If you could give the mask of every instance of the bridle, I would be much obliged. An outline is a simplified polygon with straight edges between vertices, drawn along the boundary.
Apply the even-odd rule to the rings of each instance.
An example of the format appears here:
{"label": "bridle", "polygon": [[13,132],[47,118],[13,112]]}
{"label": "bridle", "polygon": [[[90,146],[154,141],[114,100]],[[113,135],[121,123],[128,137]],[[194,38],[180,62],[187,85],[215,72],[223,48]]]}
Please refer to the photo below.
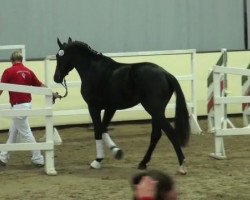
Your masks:
{"label": "bridle", "polygon": [[[60,98],[65,98],[68,94],[68,90],[65,77],[64,78],[61,84],[65,89],[65,93],[62,97],[61,94],[59,98],[62,99]],[[58,52],[59,57],[60,56],[63,56],[64,54],[64,50],[60,49]]]}

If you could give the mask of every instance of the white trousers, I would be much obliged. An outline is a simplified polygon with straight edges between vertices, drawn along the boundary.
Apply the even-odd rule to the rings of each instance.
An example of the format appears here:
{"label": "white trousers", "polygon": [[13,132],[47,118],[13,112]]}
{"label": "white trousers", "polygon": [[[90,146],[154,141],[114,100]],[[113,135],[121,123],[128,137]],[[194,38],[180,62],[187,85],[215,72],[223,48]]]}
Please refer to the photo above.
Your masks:
{"label": "white trousers", "polygon": [[[17,134],[19,133],[22,138],[23,138],[25,142],[30,143],[36,143],[36,141],[31,130],[28,120],[27,116],[21,116],[19,117],[14,117],[12,121],[12,123],[9,130],[9,135],[8,139],[6,143],[15,143],[17,138]],[[32,152],[32,156],[31,161],[36,164],[44,164],[44,158],[40,150],[33,150]],[[31,104],[29,103],[25,103],[21,104],[18,104],[13,106],[12,109],[29,109],[31,108]],[[0,154],[0,158],[3,162],[7,163],[9,159],[10,156],[8,151],[2,151]]]}

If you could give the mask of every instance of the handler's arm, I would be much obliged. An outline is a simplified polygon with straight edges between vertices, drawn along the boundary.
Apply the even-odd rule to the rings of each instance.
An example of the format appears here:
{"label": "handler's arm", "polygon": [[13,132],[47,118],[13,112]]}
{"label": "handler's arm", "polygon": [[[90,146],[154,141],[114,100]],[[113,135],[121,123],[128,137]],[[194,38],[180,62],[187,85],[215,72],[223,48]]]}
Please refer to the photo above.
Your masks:
{"label": "handler's arm", "polygon": [[[63,97],[57,93],[59,92],[52,92],[53,97],[52,101],[54,105],[56,99],[59,98],[61,99]],[[42,82],[40,87],[46,87],[48,86],[43,83]],[[0,95],[1,95],[1,94],[0,93]]]}

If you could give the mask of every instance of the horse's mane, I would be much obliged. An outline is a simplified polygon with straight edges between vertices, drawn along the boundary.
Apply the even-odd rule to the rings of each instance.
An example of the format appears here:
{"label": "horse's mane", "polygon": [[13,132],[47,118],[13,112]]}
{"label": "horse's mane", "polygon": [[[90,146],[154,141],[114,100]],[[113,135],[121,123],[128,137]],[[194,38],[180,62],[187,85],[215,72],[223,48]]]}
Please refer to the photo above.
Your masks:
{"label": "horse's mane", "polygon": [[103,54],[94,50],[87,44],[81,41],[73,41],[72,43],[68,44],[68,47],[73,47],[82,48],[86,50],[90,53],[94,55],[95,55],[99,56]]}

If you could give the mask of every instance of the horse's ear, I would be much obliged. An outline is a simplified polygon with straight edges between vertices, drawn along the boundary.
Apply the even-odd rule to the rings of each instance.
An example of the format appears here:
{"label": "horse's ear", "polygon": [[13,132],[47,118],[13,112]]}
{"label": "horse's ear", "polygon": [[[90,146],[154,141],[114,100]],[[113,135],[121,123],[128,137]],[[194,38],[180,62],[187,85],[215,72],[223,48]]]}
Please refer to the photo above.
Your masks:
{"label": "horse's ear", "polygon": [[72,43],[72,40],[70,36],[68,39],[68,44]]}
{"label": "horse's ear", "polygon": [[60,38],[57,38],[57,42],[59,46],[60,50],[61,49],[63,45],[62,44],[59,39]]}

